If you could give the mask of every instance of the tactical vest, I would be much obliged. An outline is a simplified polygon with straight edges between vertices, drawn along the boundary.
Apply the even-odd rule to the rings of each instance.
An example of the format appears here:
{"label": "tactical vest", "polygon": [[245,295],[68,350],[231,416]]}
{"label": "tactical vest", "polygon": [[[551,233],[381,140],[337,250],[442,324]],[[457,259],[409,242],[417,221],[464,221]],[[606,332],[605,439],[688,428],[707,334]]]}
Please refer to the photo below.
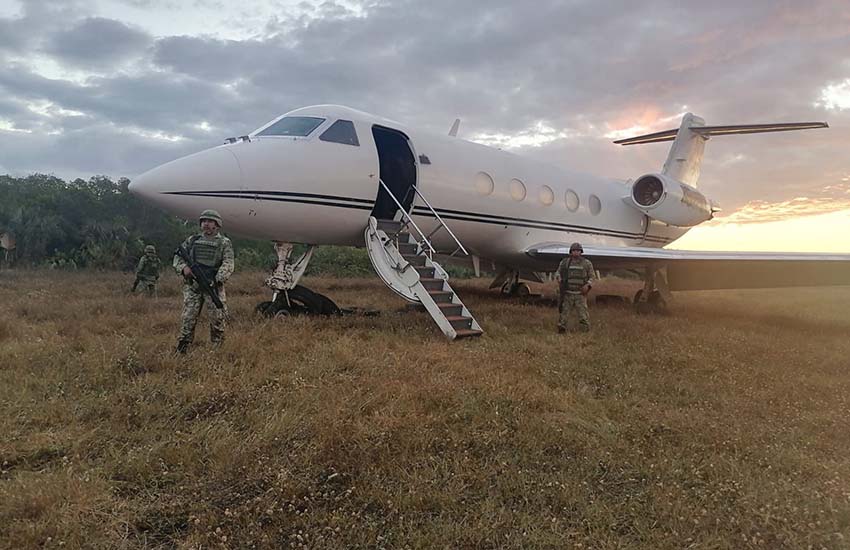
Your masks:
{"label": "tactical vest", "polygon": [[223,261],[223,250],[222,241],[219,236],[211,237],[207,237],[203,235],[193,237],[191,245],[190,254],[194,261],[202,267],[208,276],[209,280],[213,280]]}
{"label": "tactical vest", "polygon": [[142,259],[141,268],[138,273],[139,278],[148,278],[153,279],[158,277],[161,264],[159,258],[154,255],[146,255]]}
{"label": "tactical vest", "polygon": [[583,259],[577,259],[569,258],[566,268],[566,274],[562,274],[562,280],[566,280],[566,290],[570,292],[580,292],[582,287],[587,283],[587,276],[585,268],[585,263]]}

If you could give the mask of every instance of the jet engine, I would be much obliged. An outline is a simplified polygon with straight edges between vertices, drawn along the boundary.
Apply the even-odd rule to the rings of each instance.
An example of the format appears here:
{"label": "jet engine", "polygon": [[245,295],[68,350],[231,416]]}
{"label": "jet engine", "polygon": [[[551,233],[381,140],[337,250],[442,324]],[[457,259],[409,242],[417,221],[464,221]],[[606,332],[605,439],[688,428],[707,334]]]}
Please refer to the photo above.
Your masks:
{"label": "jet engine", "polygon": [[710,201],[702,194],[692,187],[662,174],[648,174],[640,177],[633,183],[630,194],[624,200],[651,218],[673,226],[689,227],[697,225],[712,218],[714,210]]}

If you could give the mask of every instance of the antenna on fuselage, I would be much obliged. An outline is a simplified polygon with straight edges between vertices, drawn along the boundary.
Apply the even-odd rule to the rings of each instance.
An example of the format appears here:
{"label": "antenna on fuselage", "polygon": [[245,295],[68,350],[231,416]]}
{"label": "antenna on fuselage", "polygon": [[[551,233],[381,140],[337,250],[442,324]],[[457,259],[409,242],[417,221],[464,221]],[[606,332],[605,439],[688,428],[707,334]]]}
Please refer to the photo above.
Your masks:
{"label": "antenna on fuselage", "polygon": [[460,123],[461,122],[459,118],[456,118],[448,134],[448,135],[452,137],[456,137],[457,135]]}

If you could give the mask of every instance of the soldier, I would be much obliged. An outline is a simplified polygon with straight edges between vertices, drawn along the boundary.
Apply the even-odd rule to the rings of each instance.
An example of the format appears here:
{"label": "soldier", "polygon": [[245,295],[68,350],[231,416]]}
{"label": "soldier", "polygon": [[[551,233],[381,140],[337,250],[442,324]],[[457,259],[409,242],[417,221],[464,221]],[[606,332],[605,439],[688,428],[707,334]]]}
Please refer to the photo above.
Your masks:
{"label": "soldier", "polygon": [[144,247],[144,253],[139,261],[135,271],[136,279],[133,288],[133,292],[138,292],[147,291],[147,295],[153,297],[156,293],[156,287],[158,280],[161,267],[161,259],[157,256],[155,247],[151,244]]}
{"label": "soldier", "polygon": [[[225,304],[225,308],[217,309],[210,303],[210,341],[215,346],[219,346],[223,340],[226,316],[226,299],[224,285],[234,271],[234,254],[231,240],[220,233],[222,219],[216,210],[204,210],[199,217],[201,233],[188,238],[181,245],[207,276],[207,280],[214,284],[221,302]],[[194,330],[206,297],[199,287],[188,264],[175,253],[173,261],[173,268],[184,277],[183,294],[184,298],[180,332],[176,352],[185,354],[194,339]]]}
{"label": "soldier", "polygon": [[581,330],[585,332],[590,331],[590,326],[586,296],[591,288],[591,283],[594,278],[594,269],[590,261],[582,257],[583,249],[580,243],[575,242],[570,247],[570,255],[560,262],[557,273],[559,281],[559,312],[558,333],[566,333],[567,323],[570,311],[574,309],[578,314]]}

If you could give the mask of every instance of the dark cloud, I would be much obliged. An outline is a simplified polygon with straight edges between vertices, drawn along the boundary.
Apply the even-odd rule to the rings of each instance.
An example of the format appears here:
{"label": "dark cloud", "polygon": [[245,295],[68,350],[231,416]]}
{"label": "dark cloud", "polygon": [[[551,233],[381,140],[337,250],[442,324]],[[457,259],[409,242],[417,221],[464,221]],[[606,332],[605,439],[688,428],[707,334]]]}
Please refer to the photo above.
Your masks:
{"label": "dark cloud", "polygon": [[41,42],[46,35],[61,28],[67,21],[76,19],[84,11],[84,2],[77,0],[28,0],[21,3],[22,9],[20,16],[8,18],[0,18],[0,53],[10,53],[15,54],[25,52]]}
{"label": "dark cloud", "polygon": [[53,174],[68,179],[79,177],[87,178],[96,173],[116,177],[127,173],[127,166],[154,166],[173,156],[185,155],[204,147],[214,146],[217,142],[184,141],[175,143],[144,137],[130,131],[107,124],[95,124],[76,130],[68,130],[58,135],[17,133],[10,136],[3,136],[3,146],[0,150],[0,166],[4,166],[11,174],[23,175],[35,172]]}
{"label": "dark cloud", "polygon": [[[830,111],[816,105],[823,86],[850,78],[850,10],[841,2],[776,3],[771,1],[694,3],[653,0],[607,4],[542,0],[529,9],[507,0],[374,1],[362,2],[355,11],[331,1],[317,6],[282,7],[251,40],[224,40],[209,36],[172,36],[154,40],[131,24],[99,18],[77,5],[65,21],[78,21],[66,30],[52,25],[58,4],[42,3],[25,14],[34,33],[17,33],[16,21],[0,20],[0,50],[19,52],[39,47],[65,66],[94,68],[101,74],[77,80],[46,78],[19,60],[0,72],[0,85],[7,101],[0,103],[0,116],[31,132],[62,132],[50,138],[51,163],[79,170],[130,175],[229,135],[239,135],[292,108],[315,103],[341,103],[443,133],[455,117],[462,117],[461,135],[468,137],[484,134],[516,135],[542,124],[573,136],[519,151],[547,162],[626,179],[659,168],[666,157],[667,145],[619,148],[604,134],[640,125],[650,132],[678,125],[672,117],[686,108],[717,124],[829,119],[834,129],[796,134],[717,138],[708,143],[701,186],[729,209],[752,200],[785,201],[825,187],[850,172],[843,150],[849,136],[850,110]],[[108,166],[76,145],[93,142],[88,135],[115,139]],[[123,0],[136,7],[174,9],[169,0]],[[41,114],[28,108],[31,102],[50,103],[55,114]],[[185,137],[176,143],[139,137],[139,133]],[[118,71],[104,70],[141,54],[142,58]],[[19,157],[6,155],[0,164],[14,168]],[[124,154],[127,146],[149,151],[141,155]],[[18,143],[35,143],[36,135],[21,139]],[[198,128],[204,121],[212,131]]]}
{"label": "dark cloud", "polygon": [[43,51],[60,61],[78,67],[100,69],[107,68],[141,54],[147,46],[152,43],[152,37],[145,32],[115,20],[98,17],[90,17],[79,21],[69,29],[57,32],[49,37],[43,47]]}

